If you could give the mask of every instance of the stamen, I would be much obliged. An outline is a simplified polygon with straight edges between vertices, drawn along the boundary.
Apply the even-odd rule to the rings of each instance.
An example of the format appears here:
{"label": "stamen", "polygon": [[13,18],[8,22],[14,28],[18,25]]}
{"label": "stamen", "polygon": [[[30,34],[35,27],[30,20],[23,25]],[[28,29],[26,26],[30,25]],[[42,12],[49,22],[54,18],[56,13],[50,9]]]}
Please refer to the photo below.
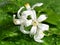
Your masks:
{"label": "stamen", "polygon": [[30,7],[29,3],[26,3],[25,6],[28,10]]}
{"label": "stamen", "polygon": [[38,24],[38,22],[37,21],[33,21],[32,25],[33,23],[33,26],[37,26]]}

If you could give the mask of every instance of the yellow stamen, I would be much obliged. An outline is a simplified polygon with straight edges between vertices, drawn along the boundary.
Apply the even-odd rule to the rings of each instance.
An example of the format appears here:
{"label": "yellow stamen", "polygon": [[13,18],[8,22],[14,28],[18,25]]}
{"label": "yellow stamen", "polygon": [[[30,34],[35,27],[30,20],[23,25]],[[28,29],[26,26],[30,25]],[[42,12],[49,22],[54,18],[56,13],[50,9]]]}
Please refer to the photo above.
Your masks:
{"label": "yellow stamen", "polygon": [[29,3],[26,3],[25,6],[26,8],[30,8],[30,7]]}
{"label": "yellow stamen", "polygon": [[37,21],[33,21],[32,25],[33,23],[33,26],[37,26],[38,24],[38,22]]}
{"label": "yellow stamen", "polygon": [[26,2],[25,7],[30,6],[28,2],[27,4]]}

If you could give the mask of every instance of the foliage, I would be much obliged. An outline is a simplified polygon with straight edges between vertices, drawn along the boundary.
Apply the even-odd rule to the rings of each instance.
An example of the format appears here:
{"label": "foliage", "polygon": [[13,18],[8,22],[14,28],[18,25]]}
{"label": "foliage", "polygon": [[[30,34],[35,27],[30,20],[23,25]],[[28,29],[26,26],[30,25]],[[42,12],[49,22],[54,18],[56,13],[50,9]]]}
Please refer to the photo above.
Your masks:
{"label": "foliage", "polygon": [[[0,0],[0,45],[60,45],[60,0]],[[25,4],[26,2],[27,4],[27,2],[31,4],[31,6],[36,3],[41,2],[43,2],[45,4],[41,7],[36,7],[35,9],[37,13],[37,17],[38,16],[43,13],[47,15],[48,17],[48,19],[42,23],[46,23],[50,26],[50,30],[47,32],[45,32],[43,33],[47,33],[46,36],[42,39],[46,42],[42,43],[38,43],[33,40],[33,38],[32,38],[28,35],[22,34],[19,30],[18,26],[17,26],[13,24],[13,19],[12,21],[13,14],[16,14],[19,8]]]}

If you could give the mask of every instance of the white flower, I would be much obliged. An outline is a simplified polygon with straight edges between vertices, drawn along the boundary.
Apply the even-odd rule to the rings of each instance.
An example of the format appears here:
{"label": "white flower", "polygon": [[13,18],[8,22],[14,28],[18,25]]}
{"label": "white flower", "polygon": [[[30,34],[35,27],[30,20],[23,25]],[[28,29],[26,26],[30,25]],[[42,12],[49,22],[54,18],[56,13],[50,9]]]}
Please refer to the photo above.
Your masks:
{"label": "white flower", "polygon": [[33,25],[30,31],[30,35],[34,35],[34,40],[38,42],[43,42],[43,40],[41,40],[44,36],[45,34],[42,32],[50,30],[49,29],[49,25],[40,23],[48,18],[45,16],[47,15],[42,14],[42,16],[41,14],[37,20],[37,18],[33,16],[33,17],[29,22],[28,20],[26,24],[29,25]]}
{"label": "white flower", "polygon": [[[45,34],[43,32],[48,30],[49,29],[49,25],[40,23],[48,18],[46,17],[47,16],[43,14],[38,17],[37,19],[36,14],[36,13],[34,9],[36,6],[42,6],[44,4],[42,3],[38,3],[32,6],[32,9],[28,3],[25,5],[25,6],[27,10],[22,12],[20,16],[20,14],[21,10],[25,7],[24,6],[19,9],[17,13],[17,15],[19,19],[15,19],[15,15],[13,15],[13,21],[17,26],[17,24],[22,26],[20,26],[20,31],[25,34],[35,35],[34,36],[34,40],[37,42],[43,42],[43,40],[41,40],[44,36]],[[26,31],[24,28],[25,25],[26,27],[32,25],[32,27],[30,31]],[[29,16],[31,16],[31,19],[29,20],[26,18]]]}
{"label": "white flower", "polygon": [[20,28],[21,28],[20,31],[25,34],[29,34],[31,32],[24,30],[24,24],[25,20],[21,18],[22,19],[15,19],[15,16],[17,15],[13,15],[13,21],[15,25],[21,25]]}
{"label": "white flower", "polygon": [[[45,16],[47,15],[43,14],[38,17],[38,19],[37,19],[35,10],[31,10],[30,6],[28,4],[27,9],[27,10],[22,13],[22,17],[26,19],[25,25],[26,26],[33,25],[30,31],[30,35],[34,35],[34,40],[38,42],[43,42],[43,40],[41,40],[44,36],[45,34],[42,32],[49,30],[49,25],[40,23],[48,18]],[[26,18],[28,17],[26,16],[30,15],[32,19],[28,20]],[[40,6],[39,5],[36,4],[38,4],[40,3],[35,4],[37,5],[34,5],[32,9],[36,6]],[[42,6],[42,3],[41,4]]]}
{"label": "white flower", "polygon": [[16,19],[16,17],[15,19],[16,15],[13,15],[13,21],[15,25],[22,25],[20,27],[20,31],[25,34],[29,34],[31,32],[24,30],[24,27],[25,19],[21,17],[20,13],[24,7],[23,5],[18,11],[17,13],[17,17],[20,19]]}
{"label": "white flower", "polygon": [[[32,8],[31,8],[29,4],[27,3],[24,8],[24,6],[23,6],[19,9],[17,13],[17,17],[20,19],[16,19],[16,17],[15,19],[16,15],[13,15],[13,21],[15,25],[22,25],[20,27],[20,31],[25,34],[29,34],[29,31],[24,30],[24,26],[26,22],[27,23],[26,21],[30,22],[32,20],[29,21],[26,19],[28,15],[35,13],[32,11],[35,11],[30,9],[32,9],[36,7],[37,5],[41,6],[43,4],[41,3],[38,4],[38,3],[32,6]],[[22,15],[20,15],[20,14],[23,8],[24,9],[25,8],[26,7],[27,10],[22,12]],[[29,25],[29,24],[28,23],[28,25]]]}

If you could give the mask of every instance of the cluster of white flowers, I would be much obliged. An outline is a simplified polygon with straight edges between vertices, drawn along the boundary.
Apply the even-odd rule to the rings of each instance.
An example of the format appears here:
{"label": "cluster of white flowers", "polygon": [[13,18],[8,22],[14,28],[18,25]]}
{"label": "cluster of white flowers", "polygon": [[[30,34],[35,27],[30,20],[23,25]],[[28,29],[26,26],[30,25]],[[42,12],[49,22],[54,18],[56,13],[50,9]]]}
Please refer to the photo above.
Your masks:
{"label": "cluster of white flowers", "polygon": [[[41,39],[43,38],[45,34],[42,32],[47,31],[49,30],[49,25],[41,23],[43,21],[47,19],[46,15],[45,14],[41,14],[37,19],[36,15],[36,11],[34,9],[37,5],[38,7],[43,5],[43,3],[38,3],[34,5],[31,7],[30,6],[28,3],[24,6],[26,7],[22,6],[19,10],[18,9],[17,16],[19,19],[16,19],[15,16],[17,15],[13,15],[13,21],[15,25],[20,25],[20,31],[25,34],[29,34],[34,36],[34,40],[37,42],[45,42]],[[30,31],[26,31],[24,28],[24,26],[27,27],[29,26],[32,25],[32,27]],[[20,11],[24,8],[26,8],[26,10],[22,12]],[[31,16],[31,19],[28,20],[27,17],[30,16]],[[21,16],[20,14],[21,12]]]}

